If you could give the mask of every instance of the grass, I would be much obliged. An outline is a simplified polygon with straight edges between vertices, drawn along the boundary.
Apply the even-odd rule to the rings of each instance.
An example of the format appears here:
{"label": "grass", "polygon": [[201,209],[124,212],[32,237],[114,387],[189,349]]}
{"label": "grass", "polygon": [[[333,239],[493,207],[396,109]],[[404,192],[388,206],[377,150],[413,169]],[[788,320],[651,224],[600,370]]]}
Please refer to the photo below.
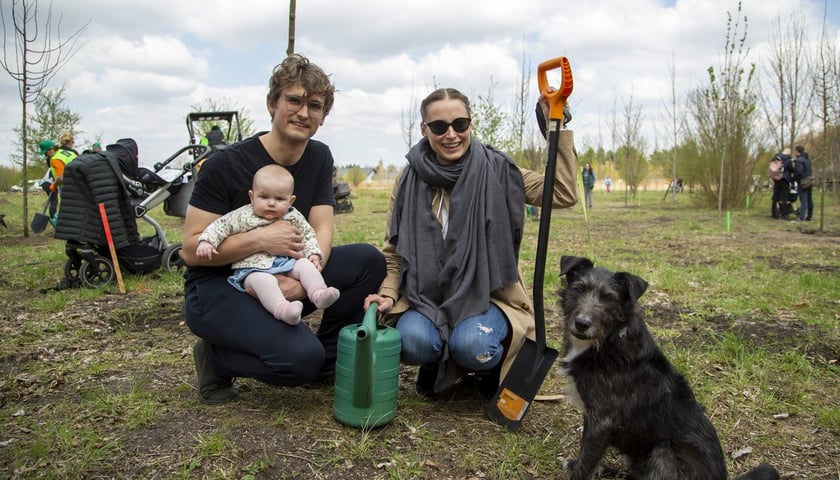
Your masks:
{"label": "grass", "polygon": [[[508,432],[483,417],[484,400],[465,388],[446,401],[430,403],[413,394],[414,368],[402,367],[396,420],[381,429],[358,429],[342,426],[330,416],[333,398],[331,389],[273,388],[248,379],[240,380],[241,401],[211,408],[196,402],[191,347],[194,338],[183,322],[182,277],[161,270],[145,275],[125,275],[126,296],[118,293],[114,284],[97,289],[49,291],[63,276],[64,244],[45,235],[23,238],[20,194],[0,194],[0,210],[10,228],[0,231],[0,393],[0,478],[110,478],[373,479],[473,478],[506,479],[565,478],[563,459],[577,454],[581,414],[565,402],[535,402],[517,433]],[[632,272],[651,283],[641,300],[652,332],[676,367],[685,374],[719,432],[733,475],[760,461],[771,461],[787,479],[837,480],[840,475],[840,316],[840,204],[826,195],[824,234],[815,233],[816,223],[803,225],[770,220],[767,195],[753,199],[751,209],[731,212],[731,227],[726,230],[725,213],[695,208],[689,194],[681,194],[676,203],[662,202],[662,192],[644,192],[626,207],[622,191],[605,196],[601,191],[586,219],[580,206],[553,212],[544,289],[550,346],[560,348],[562,331],[553,293],[562,286],[558,275],[560,255],[588,255],[607,268]],[[390,189],[354,189],[354,213],[337,215],[335,244],[358,242],[382,243]],[[532,283],[538,222],[528,221],[520,259],[526,286]],[[153,212],[172,242],[179,240],[181,220]],[[543,384],[543,393],[562,393],[565,380],[553,371]],[[730,454],[749,448],[752,454],[735,460]],[[43,198],[34,194],[29,204],[37,205]]]}

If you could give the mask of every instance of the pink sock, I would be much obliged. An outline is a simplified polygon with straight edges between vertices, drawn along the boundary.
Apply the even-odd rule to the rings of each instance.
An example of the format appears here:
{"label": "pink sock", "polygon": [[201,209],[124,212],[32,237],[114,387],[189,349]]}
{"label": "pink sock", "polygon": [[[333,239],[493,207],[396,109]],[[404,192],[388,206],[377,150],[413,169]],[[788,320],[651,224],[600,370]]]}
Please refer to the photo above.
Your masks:
{"label": "pink sock", "polygon": [[283,302],[278,305],[274,313],[275,318],[283,321],[291,325],[296,325],[301,322],[302,304],[300,301],[294,301],[292,302]]}
{"label": "pink sock", "polygon": [[317,308],[322,309],[327,308],[333,304],[339,297],[340,293],[336,288],[323,286],[323,287],[313,289],[309,296],[310,299]]}

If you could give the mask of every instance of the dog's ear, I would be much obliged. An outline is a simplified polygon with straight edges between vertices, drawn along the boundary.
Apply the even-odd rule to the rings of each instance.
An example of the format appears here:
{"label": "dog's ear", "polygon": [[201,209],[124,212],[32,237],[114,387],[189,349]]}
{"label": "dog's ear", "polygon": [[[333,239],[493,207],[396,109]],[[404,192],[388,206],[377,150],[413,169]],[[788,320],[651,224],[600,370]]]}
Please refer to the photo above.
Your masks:
{"label": "dog's ear", "polygon": [[573,283],[577,278],[585,272],[591,269],[595,265],[588,258],[571,256],[562,256],[560,263],[561,267],[560,272],[561,276],[566,275],[567,279],[567,284]]}
{"label": "dog's ear", "polygon": [[614,277],[617,283],[623,287],[633,302],[636,302],[644,293],[649,285],[647,281],[635,275],[625,272],[619,272],[614,275]]}

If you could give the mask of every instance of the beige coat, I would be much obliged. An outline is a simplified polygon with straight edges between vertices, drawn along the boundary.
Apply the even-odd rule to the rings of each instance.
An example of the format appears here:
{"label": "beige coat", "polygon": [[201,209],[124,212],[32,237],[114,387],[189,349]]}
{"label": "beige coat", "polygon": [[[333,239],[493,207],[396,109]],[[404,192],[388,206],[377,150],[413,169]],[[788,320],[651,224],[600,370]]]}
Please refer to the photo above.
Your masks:
{"label": "beige coat", "polygon": [[[524,284],[520,270],[519,281],[491,293],[490,301],[499,307],[509,320],[512,328],[511,344],[502,366],[501,379],[505,376],[526,338],[535,339],[533,306]],[[577,175],[576,156],[574,152],[573,131],[561,129],[559,138],[553,200],[553,208],[566,208],[575,205],[578,200],[576,181]],[[385,324],[394,325],[401,314],[409,308],[407,298],[399,296],[401,261],[395,246],[386,241],[382,249],[387,263],[387,273],[379,290],[379,295],[395,299],[394,307],[385,317]],[[526,203],[530,205],[541,206],[543,194],[544,174],[520,168],[523,178]],[[390,231],[393,205],[399,181],[398,179],[392,191],[387,217],[386,231]],[[438,190],[433,196],[432,205],[440,205],[440,194]],[[448,210],[450,191],[445,191],[443,199]]]}

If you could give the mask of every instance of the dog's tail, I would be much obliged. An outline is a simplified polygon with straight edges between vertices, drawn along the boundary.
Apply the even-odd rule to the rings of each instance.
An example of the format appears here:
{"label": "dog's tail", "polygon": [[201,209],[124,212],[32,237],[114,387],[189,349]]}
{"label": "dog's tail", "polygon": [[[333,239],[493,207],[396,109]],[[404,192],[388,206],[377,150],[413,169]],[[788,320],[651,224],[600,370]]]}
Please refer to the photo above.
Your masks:
{"label": "dog's tail", "polygon": [[758,465],[749,471],[742,475],[735,478],[735,480],[779,480],[780,477],[778,472],[772,465],[765,463],[763,463]]}

